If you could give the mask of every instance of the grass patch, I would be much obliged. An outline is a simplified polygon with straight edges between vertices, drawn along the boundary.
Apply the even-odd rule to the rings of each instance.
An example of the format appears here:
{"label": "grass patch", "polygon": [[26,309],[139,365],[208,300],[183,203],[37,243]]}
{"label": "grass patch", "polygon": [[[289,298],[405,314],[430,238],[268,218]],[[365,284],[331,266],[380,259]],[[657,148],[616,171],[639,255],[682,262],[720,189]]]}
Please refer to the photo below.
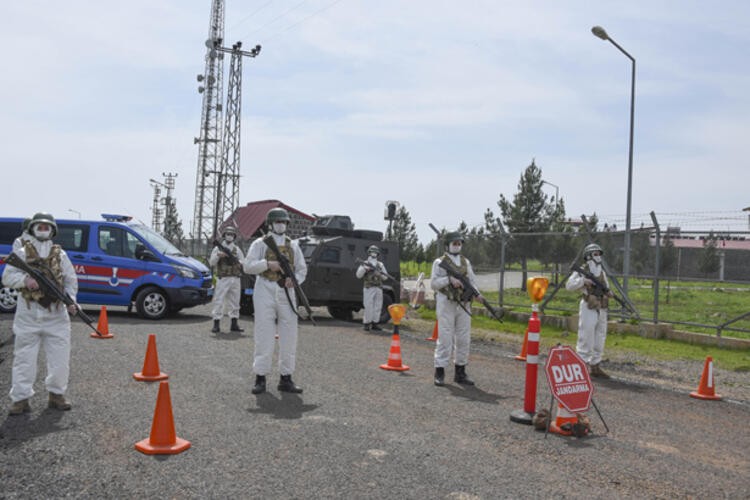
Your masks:
{"label": "grass patch", "polygon": [[[634,334],[609,333],[605,344],[605,358],[607,352],[629,352],[659,360],[683,360],[703,361],[708,355],[712,356],[715,364],[723,369],[740,372],[750,372],[750,349],[736,350],[712,346],[696,345],[678,341],[663,339],[647,339]],[[484,332],[491,332],[517,334],[520,347],[528,324],[505,318],[503,324],[485,316],[473,316],[472,321],[472,337],[491,341],[492,337]],[[540,349],[546,351],[558,344],[575,346],[577,339],[577,333],[563,330],[552,326],[544,325],[541,332]],[[436,311],[421,307],[417,312],[421,319],[436,321]]]}

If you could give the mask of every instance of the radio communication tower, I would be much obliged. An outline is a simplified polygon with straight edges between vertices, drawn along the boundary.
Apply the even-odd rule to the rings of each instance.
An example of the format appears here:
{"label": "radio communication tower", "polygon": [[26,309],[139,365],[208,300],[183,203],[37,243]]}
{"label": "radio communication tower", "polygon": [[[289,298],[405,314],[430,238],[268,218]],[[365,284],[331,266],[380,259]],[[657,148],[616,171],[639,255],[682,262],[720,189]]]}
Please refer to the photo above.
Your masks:
{"label": "radio communication tower", "polygon": [[162,210],[160,209],[161,199],[161,187],[164,185],[153,179],[150,179],[154,192],[152,210],[152,229],[157,232],[161,232],[161,222]]}
{"label": "radio communication tower", "polygon": [[220,50],[224,34],[224,19],[225,9],[223,0],[212,0],[208,39],[206,40],[205,73],[198,75],[197,79],[201,84],[198,88],[199,93],[203,94],[200,136],[194,139],[194,143],[199,145],[192,238],[196,240],[211,239],[215,224],[214,219],[216,215],[217,195],[216,189],[219,184],[222,158],[222,139],[221,132],[222,100],[223,90],[222,86],[224,53]]}

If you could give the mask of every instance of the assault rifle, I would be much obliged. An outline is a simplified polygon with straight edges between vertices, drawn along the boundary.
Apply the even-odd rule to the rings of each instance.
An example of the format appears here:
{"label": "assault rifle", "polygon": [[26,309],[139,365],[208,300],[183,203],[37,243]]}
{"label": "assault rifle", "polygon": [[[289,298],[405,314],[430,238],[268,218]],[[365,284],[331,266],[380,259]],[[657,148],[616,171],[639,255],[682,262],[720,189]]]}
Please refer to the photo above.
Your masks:
{"label": "assault rifle", "polygon": [[237,265],[242,265],[238,258],[233,254],[231,250],[222,244],[217,240],[213,240],[213,246],[217,247],[217,248],[227,256],[223,258],[227,258],[232,266]]}
{"label": "assault rifle", "polygon": [[589,271],[575,264],[572,264],[570,270],[577,272],[586,278],[592,281],[594,287],[593,294],[600,297],[604,295],[610,295],[624,308],[632,312],[635,312],[632,307],[625,302],[616,295],[600,280]]}
{"label": "assault rifle", "polygon": [[[475,298],[480,301],[485,308],[489,311],[494,318],[501,322],[504,315],[504,309],[495,309],[481,294],[466,276],[451,262],[448,259],[444,258],[439,261],[439,267],[443,268],[450,276],[460,281],[463,287],[463,291],[461,297],[462,302],[468,302]],[[469,311],[464,308],[467,313],[471,315]],[[460,302],[461,308],[463,306]]]}
{"label": "assault rifle", "polygon": [[287,289],[284,285],[285,278],[288,277],[292,280],[296,295],[302,303],[312,324],[317,326],[313,316],[310,304],[299,283],[292,268],[291,264],[286,256],[281,253],[272,235],[270,234],[262,240],[275,255],[281,267],[282,277],[278,283],[285,291],[287,298],[295,313],[299,317],[296,306],[293,303]]}
{"label": "assault rifle", "polygon": [[384,278],[392,280],[392,281],[397,282],[396,278],[387,273],[387,271],[381,271],[378,267],[374,266],[370,263],[361,259],[357,258],[355,261],[366,268],[368,272],[373,272],[384,277]]}
{"label": "assault rifle", "polygon": [[76,309],[76,315],[78,316],[100,336],[104,336],[94,325],[93,319],[86,314],[71,297],[52,280],[39,270],[31,266],[16,254],[12,253],[6,257],[5,262],[10,265],[22,270],[35,280],[41,289],[66,305],[66,306],[75,305]]}

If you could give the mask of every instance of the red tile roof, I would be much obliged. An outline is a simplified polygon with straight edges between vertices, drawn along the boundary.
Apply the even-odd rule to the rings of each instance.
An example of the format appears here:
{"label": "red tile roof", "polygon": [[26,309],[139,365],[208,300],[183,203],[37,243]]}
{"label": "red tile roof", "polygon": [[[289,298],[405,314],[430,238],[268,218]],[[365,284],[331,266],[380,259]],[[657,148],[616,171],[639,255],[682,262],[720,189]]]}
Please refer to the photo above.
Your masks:
{"label": "red tile roof", "polygon": [[231,217],[222,224],[222,228],[233,223],[238,229],[240,240],[249,240],[263,226],[267,214],[270,209],[280,207],[285,209],[290,212],[310,221],[314,221],[315,217],[304,213],[278,200],[262,200],[248,203],[246,206],[237,208]]}

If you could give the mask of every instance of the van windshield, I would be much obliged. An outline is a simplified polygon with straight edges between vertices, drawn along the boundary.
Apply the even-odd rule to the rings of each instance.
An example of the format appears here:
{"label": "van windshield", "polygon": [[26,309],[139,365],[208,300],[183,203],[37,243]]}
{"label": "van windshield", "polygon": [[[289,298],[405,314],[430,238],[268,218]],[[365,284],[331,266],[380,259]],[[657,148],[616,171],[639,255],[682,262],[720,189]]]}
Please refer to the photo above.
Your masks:
{"label": "van windshield", "polygon": [[174,245],[162,236],[151,229],[142,225],[130,225],[129,227],[135,231],[161,254],[184,257],[186,256]]}

